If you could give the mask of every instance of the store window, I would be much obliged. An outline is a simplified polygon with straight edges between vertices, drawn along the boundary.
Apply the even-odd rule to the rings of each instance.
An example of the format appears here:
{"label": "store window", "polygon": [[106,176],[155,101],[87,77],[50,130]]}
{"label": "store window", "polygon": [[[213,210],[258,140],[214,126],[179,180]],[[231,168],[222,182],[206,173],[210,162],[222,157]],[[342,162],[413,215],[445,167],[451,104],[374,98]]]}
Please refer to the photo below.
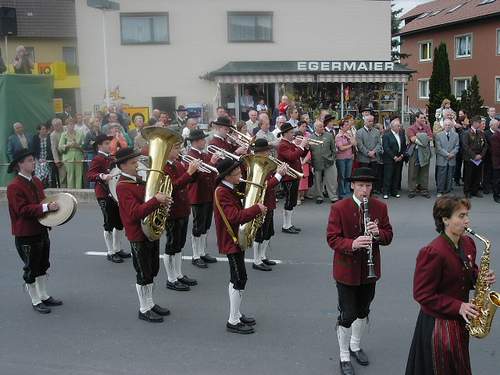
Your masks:
{"label": "store window", "polygon": [[429,79],[421,79],[419,80],[418,81],[418,95],[419,99],[428,99],[429,97]]}
{"label": "store window", "polygon": [[500,77],[497,77],[495,78],[496,82],[496,102],[500,102]]}
{"label": "store window", "polygon": [[228,42],[273,42],[273,12],[228,12]]}
{"label": "store window", "polygon": [[66,68],[69,74],[76,74],[78,73],[77,60],[77,56],[76,47],[63,47],[62,50],[63,61],[66,63]]}
{"label": "store window", "polygon": [[120,15],[121,31],[121,45],[134,44],[169,44],[169,24],[168,13],[123,13]]}
{"label": "store window", "polygon": [[420,42],[419,45],[419,54],[420,58],[419,58],[421,62],[431,61],[432,59],[432,42],[430,41],[426,41],[424,42]]}
{"label": "store window", "polygon": [[462,92],[468,89],[470,85],[471,79],[470,77],[466,77],[464,78],[455,78],[454,81],[454,94],[457,99],[461,99]]}
{"label": "store window", "polygon": [[458,58],[467,58],[472,56],[472,34],[466,34],[464,35],[460,35],[455,37],[455,57]]}

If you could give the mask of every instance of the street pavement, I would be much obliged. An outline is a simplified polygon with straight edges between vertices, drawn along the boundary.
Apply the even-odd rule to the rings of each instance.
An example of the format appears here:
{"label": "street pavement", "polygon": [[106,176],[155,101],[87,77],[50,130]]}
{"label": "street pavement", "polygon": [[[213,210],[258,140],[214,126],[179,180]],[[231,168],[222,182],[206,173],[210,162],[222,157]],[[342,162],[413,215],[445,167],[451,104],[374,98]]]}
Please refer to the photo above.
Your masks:
{"label": "street pavement", "polygon": [[[51,231],[52,250],[49,289],[54,296],[64,300],[64,305],[43,316],[34,312],[23,289],[21,263],[13,245],[6,203],[0,204],[1,249],[0,286],[0,375],[7,375],[126,375],[160,375],[338,374],[338,347],[334,330],[337,313],[336,287],[331,278],[332,254],[326,243],[325,234],[329,205],[308,201],[296,210],[294,222],[303,229],[301,236],[280,233],[281,209],[276,210],[275,221],[276,235],[272,241],[272,258],[283,261],[270,272],[254,271],[247,262],[248,280],[242,307],[243,312],[257,318],[256,334],[246,336],[227,333],[224,328],[228,312],[227,288],[229,273],[227,262],[220,262],[205,270],[196,269],[187,259],[183,263],[183,271],[200,282],[189,292],[176,292],[165,289],[166,276],[162,262],[157,282],[155,301],[173,311],[164,324],[149,324],[137,319],[138,302],[136,297],[134,272],[130,259],[123,264],[112,264],[101,255],[86,255],[87,252],[104,252],[101,214],[96,203],[81,204],[72,222]],[[432,216],[434,197],[409,199],[404,197],[387,201],[395,235],[392,245],[383,249],[383,273],[372,308],[369,332],[362,345],[371,360],[370,367],[363,368],[355,364],[357,374],[403,374],[418,310],[412,298],[412,279],[417,251],[436,236]],[[471,216],[474,229],[492,240],[492,267],[500,272],[499,229],[500,205],[494,203],[490,195],[482,199],[473,198]],[[490,335],[483,340],[471,339],[470,349],[474,374],[498,374],[500,323],[497,317]],[[212,231],[208,240],[212,255],[216,253],[215,237]],[[185,256],[192,254],[189,238],[184,251]]]}

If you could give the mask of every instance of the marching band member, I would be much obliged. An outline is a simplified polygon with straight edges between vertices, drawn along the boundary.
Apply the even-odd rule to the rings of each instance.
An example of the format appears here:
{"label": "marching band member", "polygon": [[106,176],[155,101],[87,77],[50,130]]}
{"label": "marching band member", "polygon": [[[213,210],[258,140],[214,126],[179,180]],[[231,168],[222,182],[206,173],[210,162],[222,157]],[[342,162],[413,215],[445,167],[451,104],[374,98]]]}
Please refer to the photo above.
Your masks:
{"label": "marching band member", "polygon": [[35,168],[35,159],[32,151],[22,149],[13,154],[13,159],[7,169],[8,174],[16,171],[17,175],[7,187],[7,195],[12,233],[15,238],[15,245],[19,255],[24,264],[23,269],[23,278],[34,310],[43,314],[51,313],[50,306],[61,306],[63,302],[50,296],[47,291],[47,271],[50,266],[49,258],[50,248],[50,242],[47,228],[41,224],[37,219],[43,216],[46,212],[56,211],[60,208],[56,202],[52,202],[44,204],[40,203],[45,197],[42,181],[33,175]]}
{"label": "marching band member", "polygon": [[166,235],[165,254],[163,259],[167,274],[167,288],[176,291],[189,291],[191,286],[198,285],[197,281],[183,274],[181,269],[182,261],[182,250],[185,244],[189,219],[190,209],[189,199],[187,189],[188,183],[192,181],[199,166],[200,162],[196,160],[190,163],[187,169],[179,159],[181,143],[173,145],[164,168],[164,172],[170,176],[173,186],[172,197],[173,201],[166,224]]}
{"label": "marching band member", "polygon": [[[264,271],[271,271],[273,268],[269,267],[277,264],[268,258],[266,253],[272,236],[274,236],[274,211],[276,207],[276,199],[275,188],[280,182],[287,172],[287,165],[283,163],[277,170],[276,172],[271,172],[266,179],[267,182],[264,200],[264,204],[267,208],[267,212],[265,217],[264,222],[257,232],[253,244],[254,256],[253,269]],[[273,148],[266,139],[258,138],[252,146],[252,150],[255,155],[269,156]]]}
{"label": "marching band member", "polygon": [[[189,202],[191,203],[193,217],[192,236],[192,245],[193,253],[192,264],[200,268],[207,268],[207,263],[215,263],[218,261],[206,252],[207,248],[207,240],[208,232],[211,226],[213,211],[213,194],[215,187],[215,173],[197,173],[196,178],[188,187]],[[218,157],[214,155],[211,156],[207,153],[203,151],[206,145],[206,136],[202,129],[196,129],[191,131],[187,139],[192,143],[188,155],[200,160],[205,163],[210,164],[214,164]]]}
{"label": "marching band member", "polygon": [[95,195],[102,212],[104,220],[104,238],[107,250],[107,259],[114,263],[123,263],[123,259],[131,257],[131,254],[121,249],[121,239],[123,232],[123,225],[121,221],[118,205],[111,195],[108,186],[108,181],[112,179],[110,172],[110,167],[112,163],[112,159],[110,155],[110,143],[114,137],[101,134],[96,137],[94,145],[97,149],[97,153],[90,165],[87,175],[87,179],[95,183]]}
{"label": "marching band member", "polygon": [[227,136],[230,132],[233,127],[229,118],[224,116],[225,117],[218,117],[212,124],[214,131],[213,137],[209,144],[216,146],[229,152],[234,154],[241,155],[245,154],[248,150],[244,147],[239,147],[233,144],[228,141]]}
{"label": "marching band member", "polygon": [[141,154],[136,152],[131,148],[123,148],[116,153],[116,165],[121,169],[121,175],[117,187],[117,194],[119,202],[121,220],[125,228],[126,235],[131,244],[133,263],[136,274],[136,288],[140,304],[140,309],[138,315],[139,319],[149,322],[163,322],[163,317],[170,314],[169,310],[161,307],[153,302],[153,293],[154,279],[157,275],[159,270],[159,240],[149,241],[143,232],[141,226],[141,221],[162,205],[170,206],[172,200],[166,194],[159,192],[149,201],[144,202],[146,183],[137,175],[138,159]]}
{"label": "marching band member", "polygon": [[[338,307],[340,312],[337,325],[337,333],[340,350],[340,365],[341,373],[345,375],[355,374],[349,357],[353,355],[359,364],[365,366],[369,364],[368,357],[361,348],[361,340],[366,327],[371,303],[374,297],[376,282],[381,276],[380,268],[381,262],[379,246],[385,246],[391,243],[393,235],[392,229],[385,204],[370,196],[373,184],[376,179],[371,169],[362,167],[357,169],[349,179],[353,193],[352,198],[346,198],[332,205],[327,230],[327,242],[334,252],[333,269],[333,276],[336,281],[338,293]],[[368,246],[372,247],[376,278],[367,278]],[[365,235],[365,229],[363,223],[363,198],[368,198],[370,221],[366,227],[370,235]]]}
{"label": "marching band member", "polygon": [[[293,141],[295,128],[289,123],[285,123],[281,128],[281,130],[279,134],[282,138],[278,145],[277,156],[278,154],[278,159],[288,164],[293,169],[302,172],[302,167],[300,158],[306,156],[308,152],[308,141],[305,137],[300,144],[296,145]],[[282,232],[292,234],[298,234],[301,230],[300,228],[296,227],[292,224],[292,215],[294,207],[297,205],[299,184],[299,180],[289,176],[284,176],[283,181],[283,188],[285,196],[285,201],[283,215],[283,221]]]}
{"label": "marching band member", "polygon": [[260,214],[266,214],[267,208],[261,204],[256,204],[246,209],[242,207],[240,193],[235,190],[242,176],[239,162],[227,158],[218,161],[217,168],[219,174],[216,181],[218,185],[214,194],[214,214],[217,236],[217,241],[220,253],[227,256],[230,269],[230,282],[228,288],[230,303],[230,313],[226,327],[229,332],[241,334],[249,334],[254,332],[253,327],[256,323],[254,318],[247,317],[240,312],[240,307],[247,279],[243,252],[238,243],[237,234],[239,225],[250,221]]}
{"label": "marching band member", "polygon": [[[471,318],[479,316],[475,305],[469,303],[469,291],[473,289],[478,275],[478,267],[475,262],[476,256],[476,247],[473,239],[463,234],[470,223],[469,215],[470,201],[465,198],[445,195],[437,199],[434,205],[433,212],[436,229],[439,234],[431,243],[421,249],[417,257],[414,277],[413,292],[415,300],[420,304],[421,308],[416,325],[406,368],[406,375],[435,375],[446,374],[471,375],[471,369],[468,345],[469,337],[465,325]],[[490,270],[485,279],[486,283],[490,285],[496,281],[495,274]]]}

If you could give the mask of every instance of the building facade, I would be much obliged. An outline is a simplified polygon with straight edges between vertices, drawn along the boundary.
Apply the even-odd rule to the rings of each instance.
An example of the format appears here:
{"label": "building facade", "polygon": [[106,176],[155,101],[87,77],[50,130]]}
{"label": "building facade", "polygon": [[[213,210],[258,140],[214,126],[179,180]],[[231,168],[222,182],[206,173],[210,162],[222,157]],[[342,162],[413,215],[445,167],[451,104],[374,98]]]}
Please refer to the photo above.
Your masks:
{"label": "building facade", "polygon": [[480,93],[484,100],[484,105],[496,107],[500,112],[500,1],[482,0],[461,1],[439,0],[423,4],[406,13],[403,17],[405,24],[400,33],[402,43],[401,52],[410,55],[403,63],[416,72],[408,83],[408,97],[410,107],[424,109],[428,103],[429,91],[429,81],[432,71],[434,49],[442,42],[446,44],[449,58],[451,87],[454,95],[459,99],[463,90],[468,88],[473,75],[477,75],[480,87]]}
{"label": "building facade", "polygon": [[1,38],[0,52],[5,62],[9,64],[8,71],[13,74],[12,62],[16,54],[16,48],[20,45],[24,46],[35,64],[32,74],[54,74],[54,98],[61,98],[65,104],[70,104],[75,111],[79,108],[79,89],[80,83],[79,79],[76,34],[75,5],[73,0],[47,0],[43,1],[17,0],[0,0],[0,7],[16,8],[17,24],[17,35]]}
{"label": "building facade", "polygon": [[[318,95],[318,89],[324,87],[341,111],[370,104],[369,92],[376,96],[372,105],[388,109],[400,110],[404,95],[401,90],[408,76],[407,69],[391,63],[390,1],[352,0],[315,0],[307,3],[287,0],[266,1],[216,0],[209,1],[155,0],[141,1],[121,0],[119,11],[102,11],[88,7],[85,1],[77,1],[76,7],[79,59],[83,108],[87,109],[102,106],[105,77],[103,46],[105,42],[110,89],[119,93],[125,103],[134,106],[146,106],[171,112],[179,104],[202,108],[211,114],[217,105],[225,105],[236,118],[244,117],[245,107],[250,99],[255,104],[262,97],[269,107],[276,105],[281,94],[288,94],[297,99],[305,95]],[[365,103],[352,104],[365,94]]]}

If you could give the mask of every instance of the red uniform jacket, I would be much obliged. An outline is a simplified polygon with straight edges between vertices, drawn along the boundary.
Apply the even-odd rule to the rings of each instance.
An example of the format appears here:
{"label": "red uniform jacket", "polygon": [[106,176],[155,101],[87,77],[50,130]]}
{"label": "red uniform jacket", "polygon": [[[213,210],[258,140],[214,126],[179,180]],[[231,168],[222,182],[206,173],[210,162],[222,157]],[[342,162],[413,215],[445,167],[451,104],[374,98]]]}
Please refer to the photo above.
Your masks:
{"label": "red uniform jacket", "polygon": [[47,229],[36,220],[44,215],[41,202],[45,197],[43,184],[37,177],[33,177],[31,182],[25,178],[18,175],[13,180],[7,187],[7,196],[11,221],[11,226],[12,234],[17,237],[33,236],[45,233]]}
{"label": "red uniform jacket", "polygon": [[225,150],[233,154],[238,147],[238,146],[232,144],[216,136],[213,136],[212,140],[210,141],[210,145],[213,145]]}
{"label": "red uniform jacket", "polygon": [[[282,161],[287,163],[290,167],[297,171],[302,172],[302,167],[301,163],[300,158],[306,156],[309,150],[300,148],[292,142],[282,139],[279,143],[277,153],[278,159]],[[283,181],[287,182],[295,179],[289,176],[284,176]]]}
{"label": "red uniform jacket", "polygon": [[109,174],[112,160],[110,157],[106,157],[103,153],[98,153],[93,159],[87,172],[86,176],[89,181],[95,182],[95,194],[97,199],[109,197],[109,189],[106,181],[102,180],[99,175],[102,174]]}
{"label": "red uniform jacket", "polygon": [[[194,181],[189,184],[188,188],[189,200],[191,204],[198,204],[205,203],[213,201],[213,195],[215,187],[215,183],[216,173],[204,173],[200,172],[196,173],[196,177]],[[201,153],[195,149],[191,148],[187,154],[195,158],[200,159],[206,164],[210,164],[211,155],[206,153]]]}
{"label": "red uniform jacket", "polygon": [[392,240],[393,234],[387,211],[387,206],[383,203],[374,198],[369,198],[369,215],[372,221],[378,219],[379,235],[379,240],[373,240],[372,248],[376,274],[376,279],[368,280],[367,277],[368,266],[367,268],[368,252],[362,248],[353,252],[352,247],[353,240],[364,233],[363,220],[363,213],[352,198],[346,198],[332,205],[329,217],[327,232],[327,241],[329,245],[334,252],[333,269],[333,276],[336,281],[348,285],[358,285],[374,282],[380,278],[381,274],[381,263],[379,245],[389,245]]}
{"label": "red uniform jacket", "polygon": [[173,187],[172,197],[173,201],[172,205],[170,208],[168,219],[188,218],[190,214],[190,206],[187,188],[188,183],[192,181],[197,173],[196,173],[191,176],[187,173],[187,168],[181,161],[176,161],[172,164],[167,162],[164,168],[164,172],[169,175],[172,181]]}
{"label": "red uniform jacket", "polygon": [[264,205],[269,209],[267,210],[272,210],[276,209],[276,199],[275,188],[280,182],[275,176],[276,172],[272,171],[267,177],[267,186],[265,195],[264,200]]}
{"label": "red uniform jacket", "polygon": [[462,236],[459,243],[468,261],[468,268],[467,270],[460,257],[444,235],[440,235],[428,245],[421,249],[417,257],[414,279],[413,290],[414,297],[426,314],[439,318],[450,319],[460,319],[459,312],[462,302],[468,302],[470,289],[472,289],[477,275],[477,266],[475,265],[476,249],[473,239],[467,236]]}
{"label": "red uniform jacket", "polygon": [[121,176],[117,185],[117,193],[119,204],[120,217],[125,229],[126,235],[129,241],[138,242],[147,241],[147,238],[144,234],[141,227],[141,220],[145,218],[156,209],[160,206],[160,202],[154,197],[147,202],[144,202],[146,184],[142,182],[136,182],[124,176]]}
{"label": "red uniform jacket", "polygon": [[[214,195],[232,228],[233,232],[236,237],[238,236],[238,229],[239,225],[250,221],[261,213],[258,205],[254,205],[246,209],[243,208],[239,195],[233,190],[221,183],[216,189]],[[218,247],[221,254],[230,254],[237,253],[242,251],[238,244],[234,242],[224,222],[215,202],[214,200],[214,217],[216,229]]]}

